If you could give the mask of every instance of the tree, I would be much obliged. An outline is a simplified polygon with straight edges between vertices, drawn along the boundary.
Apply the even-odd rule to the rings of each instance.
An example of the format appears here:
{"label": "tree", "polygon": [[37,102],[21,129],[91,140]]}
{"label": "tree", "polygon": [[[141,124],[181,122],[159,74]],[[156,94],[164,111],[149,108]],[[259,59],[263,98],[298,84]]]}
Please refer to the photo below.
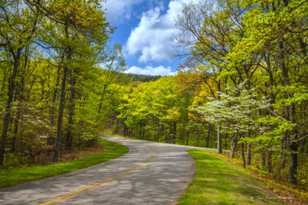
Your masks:
{"label": "tree", "polygon": [[[216,92],[228,93],[225,89],[237,89],[241,83],[245,81],[245,90],[252,92],[259,98],[263,96],[271,101],[269,108],[252,115],[263,119],[257,128],[266,130],[265,134],[254,139],[261,140],[254,144],[263,144],[263,149],[268,158],[268,170],[272,170],[272,162],[273,147],[279,147],[279,172],[285,169],[289,157],[288,180],[294,184],[298,183],[297,177],[299,146],[303,145],[306,131],[305,132],[303,117],[298,113],[305,113],[304,108],[307,102],[307,82],[305,78],[307,74],[305,67],[306,62],[305,58],[307,50],[307,45],[304,40],[305,30],[305,13],[307,6],[301,0],[268,2],[258,1],[237,1],[228,0],[219,2],[212,7],[209,2],[203,1],[187,5],[183,11],[179,26],[183,30],[181,39],[188,39],[188,48],[191,48],[191,55],[202,64],[211,68],[210,73],[217,85]],[[216,95],[216,101],[212,107],[226,106],[220,100],[221,95]],[[248,164],[250,164],[252,145],[249,141],[248,146]],[[229,110],[228,112],[236,113],[236,111]],[[253,131],[254,135],[261,132]],[[241,90],[237,96],[241,96]],[[277,142],[279,138],[281,142]]]}
{"label": "tree", "polygon": [[[101,72],[97,72],[96,64],[101,63],[102,55],[108,36],[109,29],[103,12],[100,8],[100,2],[95,0],[85,1],[65,1],[61,0],[45,1],[28,0],[22,1],[0,1],[0,41],[1,93],[0,97],[1,105],[4,109],[3,116],[0,152],[0,164],[4,165],[6,153],[10,151],[16,155],[30,156],[32,160],[35,156],[34,149],[45,149],[47,155],[47,150],[52,143],[56,133],[56,139],[54,143],[54,153],[53,160],[58,161],[63,142],[65,142],[65,150],[71,150],[73,145],[73,136],[77,135],[75,131],[79,125],[75,124],[79,116],[76,110],[80,104],[87,102],[83,107],[92,106],[84,99],[87,92],[93,93],[86,86],[91,71],[101,76]],[[47,144],[41,142],[44,136],[48,136]],[[99,78],[94,78],[95,82],[99,82]],[[58,127],[54,134],[54,126]],[[91,127],[90,122],[86,128]],[[46,124],[48,117],[50,122]],[[58,105],[58,112],[55,111]]]}
{"label": "tree", "polygon": [[0,154],[0,166],[4,165],[4,160],[8,135],[9,128],[12,116],[12,108],[16,90],[18,73],[22,67],[26,67],[29,56],[29,49],[34,37],[35,37],[38,23],[39,15],[36,10],[32,11],[27,7],[22,6],[23,2],[17,1],[1,1],[0,4],[1,11],[0,12],[0,39],[2,51],[5,56],[5,60],[10,68],[8,71],[8,81],[7,98],[5,104],[5,110],[3,116],[3,124],[1,137]]}

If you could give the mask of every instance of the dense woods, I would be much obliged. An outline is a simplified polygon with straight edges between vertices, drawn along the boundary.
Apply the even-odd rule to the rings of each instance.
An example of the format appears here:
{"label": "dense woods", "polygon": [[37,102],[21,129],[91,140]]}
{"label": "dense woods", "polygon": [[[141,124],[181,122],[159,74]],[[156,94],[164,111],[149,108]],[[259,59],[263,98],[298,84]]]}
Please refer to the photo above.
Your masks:
{"label": "dense woods", "polygon": [[163,142],[210,147],[215,148],[221,153],[226,150],[230,157],[241,158],[244,167],[254,166],[277,179],[304,187],[308,184],[308,78],[307,55],[307,23],[308,3],[303,0],[275,0],[271,1],[251,0],[225,0],[215,3],[204,1],[187,5],[178,20],[178,28],[182,31],[180,36],[175,37],[189,53],[184,64],[179,67],[176,76],[160,77],[135,76],[122,73],[126,67],[121,48],[118,44],[111,49],[106,49],[106,42],[112,30],[106,21],[104,12],[98,0],[0,0],[0,111],[3,116],[0,125],[0,165],[5,167],[23,164],[54,162],[60,161],[61,154],[95,144],[101,130],[108,129],[127,136]]}
{"label": "dense woods", "polygon": [[195,4],[187,5],[179,19],[178,27],[182,30],[179,40],[182,44],[190,49],[191,55],[179,69],[177,76],[173,77],[167,77],[151,82],[141,84],[128,89],[128,93],[122,97],[120,105],[117,109],[118,115],[124,134],[152,140],[211,147],[217,147],[218,152],[230,151],[230,157],[240,157],[244,167],[251,165],[255,166],[279,180],[288,181],[293,184],[307,185],[308,152],[307,135],[308,90],[307,53],[307,28],[306,15],[308,10],[307,3],[301,0],[285,1],[221,1],[214,5],[206,1]]}
{"label": "dense woods", "polygon": [[58,161],[62,150],[70,150],[79,146],[85,146],[95,140],[97,123],[96,100],[101,95],[100,78],[104,72],[96,66],[105,59],[104,52],[109,30],[104,13],[100,8],[99,1],[66,1],[62,0],[48,1],[38,1],[34,0],[24,1],[5,1],[0,1],[0,61],[1,71],[0,75],[1,81],[1,113],[3,117],[1,124],[0,164],[8,166],[23,163]]}

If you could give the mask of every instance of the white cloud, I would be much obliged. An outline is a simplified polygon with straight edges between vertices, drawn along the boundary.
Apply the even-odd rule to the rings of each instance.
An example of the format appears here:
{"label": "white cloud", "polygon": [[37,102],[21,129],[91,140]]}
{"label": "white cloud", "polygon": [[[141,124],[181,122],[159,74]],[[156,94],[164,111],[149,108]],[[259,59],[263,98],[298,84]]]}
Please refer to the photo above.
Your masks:
{"label": "white cloud", "polygon": [[140,6],[145,9],[146,8],[150,8],[156,6],[163,7],[163,0],[105,0],[103,4],[106,11],[108,21],[115,25],[125,23],[125,21],[129,19],[133,16],[140,16],[140,13],[137,13],[137,11],[134,12],[134,7],[136,6]]}
{"label": "white cloud", "polygon": [[147,66],[144,68],[139,67],[135,66],[133,66],[124,72],[127,73],[134,74],[145,75],[158,76],[162,76],[175,75],[176,73],[175,71],[174,73],[170,67],[158,66],[157,67]]}
{"label": "white cloud", "polygon": [[104,4],[105,10],[106,8],[107,17],[110,22],[114,23],[122,19],[126,19],[130,18],[133,6],[137,5],[145,1],[146,0],[106,0],[106,2]]}
{"label": "white cloud", "polygon": [[138,26],[132,31],[128,39],[126,47],[127,51],[129,55],[138,55],[141,62],[156,61],[169,60],[173,57],[178,53],[178,46],[175,40],[180,31],[176,27],[176,22],[178,17],[182,11],[185,4],[198,1],[199,0],[173,0],[169,2],[169,4],[166,13],[163,13],[161,8],[157,7],[146,12],[142,16]]}

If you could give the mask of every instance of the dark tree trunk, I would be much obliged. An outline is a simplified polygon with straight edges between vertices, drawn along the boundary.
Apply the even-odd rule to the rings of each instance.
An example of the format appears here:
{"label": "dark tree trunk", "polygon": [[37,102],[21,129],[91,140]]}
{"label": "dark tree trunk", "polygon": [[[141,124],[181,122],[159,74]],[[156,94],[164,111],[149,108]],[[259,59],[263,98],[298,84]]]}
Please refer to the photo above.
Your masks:
{"label": "dark tree trunk", "polygon": [[243,142],[241,145],[241,153],[242,157],[243,167],[246,168],[246,162],[245,149],[245,145]]}
{"label": "dark tree trunk", "polygon": [[290,155],[291,159],[291,163],[289,168],[289,172],[288,181],[291,183],[296,185],[297,183],[297,176],[298,160],[298,144],[295,142],[291,142],[290,149],[291,153]]}
{"label": "dark tree trunk", "polygon": [[75,77],[73,71],[70,71],[70,82],[69,80],[70,86],[70,94],[68,110],[68,124],[66,138],[66,148],[67,150],[71,150],[72,149],[73,141],[73,132],[74,124],[75,106],[75,86],[76,82]]}
{"label": "dark tree trunk", "polygon": [[227,149],[228,147],[228,133],[227,132],[223,135],[223,139],[224,143],[223,149]]}
{"label": "dark tree trunk", "polygon": [[[270,104],[272,105],[275,103],[276,99],[275,93],[273,90],[274,85],[275,87],[275,82],[274,77],[273,70],[271,62],[271,58],[270,53],[267,49],[264,57],[266,65],[266,71],[267,71],[269,76],[269,80]],[[268,172],[271,173],[272,171],[272,151],[270,150],[264,150],[262,153],[262,166],[267,168]],[[275,109],[271,106],[270,109],[272,111]],[[285,143],[283,139],[282,144],[283,147]],[[282,155],[280,156],[284,155],[284,151],[281,151]],[[284,159],[283,161],[285,161]]]}
{"label": "dark tree trunk", "polygon": [[198,127],[197,130],[197,145],[200,146],[201,130],[202,129]]}
{"label": "dark tree trunk", "polygon": [[3,68],[3,75],[1,88],[0,97],[2,97],[4,95],[6,86],[7,78],[7,77],[9,74],[7,73],[9,73],[7,68]]}
{"label": "dark tree trunk", "polygon": [[272,173],[273,169],[272,171],[273,168],[272,167],[272,151],[270,150],[268,150],[267,153],[266,166],[269,173]]}
{"label": "dark tree trunk", "polygon": [[247,156],[247,165],[251,165],[252,159],[252,144],[250,143],[248,143]]}
{"label": "dark tree trunk", "polygon": [[9,79],[8,88],[8,92],[7,94],[8,96],[3,116],[3,123],[1,139],[0,150],[0,166],[4,166],[5,153],[7,140],[9,127],[10,127],[11,117],[12,107],[14,96],[15,89],[16,85],[16,80],[18,69],[20,64],[20,60],[21,54],[23,49],[19,48],[21,49],[18,49],[16,55],[14,55],[14,63],[12,73]]}
{"label": "dark tree trunk", "polygon": [[53,161],[56,162],[59,160],[60,152],[61,151],[62,135],[63,119],[65,104],[66,86],[67,77],[69,69],[65,64],[61,85],[61,90],[59,106],[58,111],[58,118],[57,123],[56,138],[54,148],[54,152]]}
{"label": "dark tree trunk", "polygon": [[231,140],[231,158],[234,158],[235,156],[236,151],[237,147],[238,139],[236,135],[234,135]]}
{"label": "dark tree trunk", "polygon": [[129,130],[125,123],[123,123],[123,135],[125,136],[129,136]]}
{"label": "dark tree trunk", "polygon": [[[293,133],[288,131],[287,131],[284,136],[282,140],[282,143],[284,148],[289,147],[291,154],[290,160],[289,174],[288,178],[289,182],[293,184],[297,184],[297,180],[298,154],[297,155],[298,148],[298,144],[299,143],[294,140],[290,139],[293,135]],[[285,86],[289,86],[290,82],[289,81],[289,71],[286,63],[285,56],[286,49],[285,48],[283,39],[280,39],[279,44],[279,65],[281,70],[282,76],[283,85]],[[293,104],[285,107],[285,118],[290,121],[293,122],[293,117],[295,110],[295,105]],[[292,93],[286,92],[285,94],[287,98],[292,97]],[[285,160],[285,149],[281,151],[283,155],[283,160]],[[285,5],[287,5],[289,1],[285,0]]]}
{"label": "dark tree trunk", "polygon": [[54,87],[53,94],[51,103],[50,116],[50,123],[53,128],[55,124],[55,111],[56,103],[58,92],[58,88],[60,80],[60,72],[61,68],[59,65],[58,67],[56,80],[55,89]]}
{"label": "dark tree trunk", "polygon": [[162,126],[159,120],[160,119],[156,119],[156,132],[155,141],[159,142],[160,140],[160,135],[162,134],[161,127]]}
{"label": "dark tree trunk", "polygon": [[217,125],[217,149],[218,153],[223,153],[222,144],[222,140],[220,130],[220,125]]}
{"label": "dark tree trunk", "polygon": [[171,123],[171,132],[170,133],[171,143],[175,144],[176,142],[177,127],[177,123],[174,121],[172,122]]}
{"label": "dark tree trunk", "polygon": [[81,147],[81,140],[82,132],[84,125],[84,121],[80,120],[78,124],[79,124],[79,128],[77,132],[78,140],[77,145],[78,143],[78,149],[82,148]]}
{"label": "dark tree trunk", "polygon": [[[54,88],[51,102],[50,111],[50,125],[52,129],[52,135],[56,133],[54,133],[55,121],[55,113],[57,101],[58,95],[58,89],[60,82],[60,76],[61,66],[58,66],[56,79],[56,83]],[[47,144],[51,145],[54,144],[53,136],[49,135],[47,140]]]}
{"label": "dark tree trunk", "polygon": [[206,147],[210,147],[210,141],[211,135],[212,127],[210,123],[208,123],[208,130],[206,140]]}
{"label": "dark tree trunk", "polygon": [[21,104],[19,103],[16,113],[16,116],[14,120],[13,136],[12,142],[12,146],[11,150],[13,153],[16,152],[17,141],[19,129],[19,124],[21,116]]}
{"label": "dark tree trunk", "polygon": [[[54,147],[54,152],[53,161],[55,162],[59,161],[62,144],[62,140],[63,118],[65,106],[66,96],[66,88],[67,78],[70,71],[67,64],[71,59],[72,55],[72,48],[68,46],[62,51],[64,52],[62,57],[64,62],[63,73],[61,85],[60,100],[59,102],[58,113],[57,125],[56,136]],[[64,26],[64,30],[65,38],[68,39],[70,38],[69,29],[69,22],[67,19]]]}
{"label": "dark tree trunk", "polygon": [[17,140],[19,132],[20,122],[21,119],[23,115],[22,111],[24,106],[23,104],[25,100],[25,93],[24,95],[25,87],[25,77],[28,64],[30,48],[28,46],[25,51],[25,55],[23,69],[21,73],[21,76],[19,89],[16,88],[16,92],[15,94],[18,101],[17,109],[16,112],[16,116],[14,120],[13,138],[12,141],[12,152],[16,152]]}
{"label": "dark tree trunk", "polygon": [[[188,145],[189,145],[190,141],[190,132],[188,131],[189,132],[185,132],[186,140],[185,144]],[[174,141],[174,143],[175,143],[175,142]]]}
{"label": "dark tree trunk", "polygon": [[141,137],[141,139],[144,139],[145,135],[145,129],[144,128],[145,126],[143,121],[140,121],[139,124],[139,137]]}
{"label": "dark tree trunk", "polygon": [[160,122],[159,123],[158,133],[157,140],[159,142],[161,138],[164,139],[164,129],[165,131],[164,124]]}
{"label": "dark tree trunk", "polygon": [[12,134],[11,151],[11,152],[15,153],[16,151],[17,142],[17,138],[19,127],[19,123],[21,115],[22,104],[21,99],[17,96],[20,95],[21,95],[21,88],[17,88],[20,87],[16,85],[16,90],[15,95],[18,101],[15,117],[13,121],[12,127],[13,126]]}

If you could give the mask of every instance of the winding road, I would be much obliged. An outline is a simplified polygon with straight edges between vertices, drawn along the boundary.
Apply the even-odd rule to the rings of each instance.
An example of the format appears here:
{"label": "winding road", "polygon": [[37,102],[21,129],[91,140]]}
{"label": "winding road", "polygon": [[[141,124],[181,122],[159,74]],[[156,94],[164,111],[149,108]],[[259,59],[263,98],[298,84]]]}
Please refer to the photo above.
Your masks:
{"label": "winding road", "polygon": [[123,156],[108,162],[60,176],[52,177],[46,179],[19,185],[15,187],[0,190],[0,204],[3,205],[62,205],[66,204],[93,205],[174,205],[191,181],[194,173],[194,163],[192,159],[186,152],[190,147],[148,142],[123,138],[109,137],[108,139],[112,141],[117,142],[129,147],[129,153]]}

